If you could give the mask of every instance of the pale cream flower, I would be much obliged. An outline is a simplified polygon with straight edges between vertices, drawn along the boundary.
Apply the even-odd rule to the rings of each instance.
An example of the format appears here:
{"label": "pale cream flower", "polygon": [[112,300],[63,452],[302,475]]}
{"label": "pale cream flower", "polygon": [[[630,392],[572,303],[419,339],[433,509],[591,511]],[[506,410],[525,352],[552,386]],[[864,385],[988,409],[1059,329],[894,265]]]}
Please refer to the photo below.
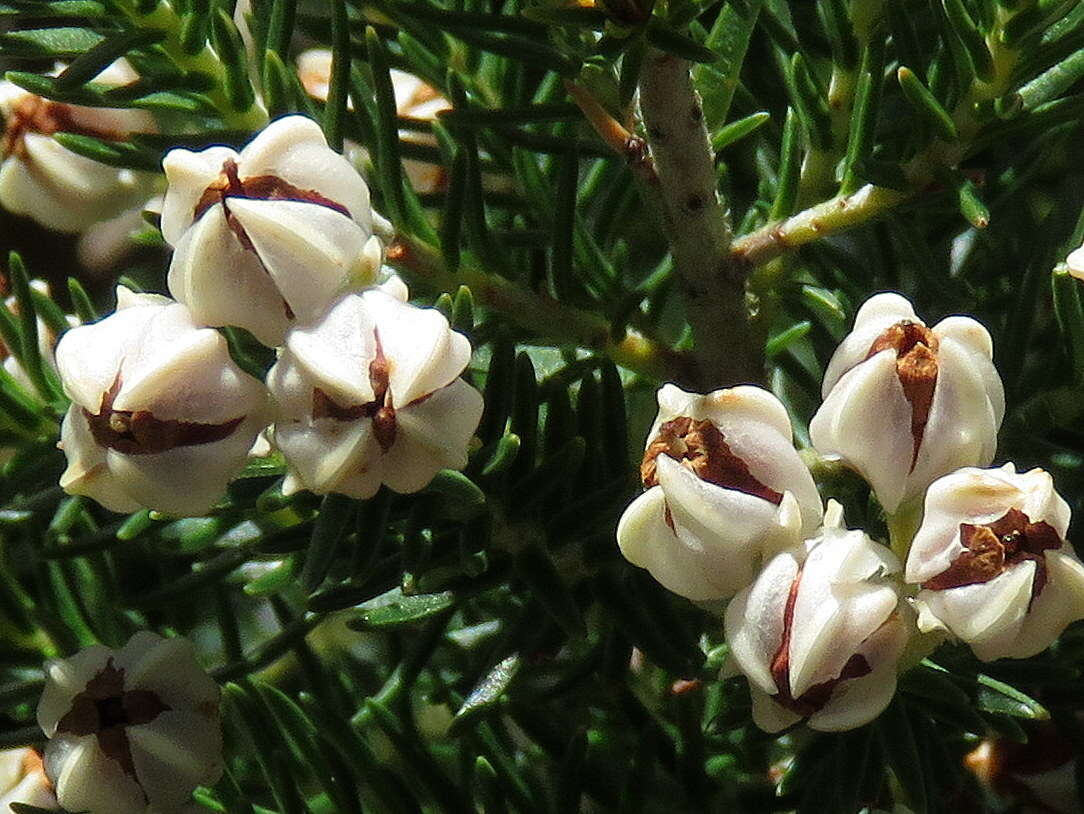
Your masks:
{"label": "pale cream flower", "polygon": [[841,343],[827,368],[822,389],[824,401],[809,425],[812,443],[822,454],[839,456],[868,480],[885,510],[893,514],[901,504],[919,496],[933,480],[962,466],[989,464],[996,450],[997,435],[1004,413],[1004,389],[992,361],[992,341],[986,329],[972,318],[951,315],[930,329],[916,316],[910,303],[899,294],[883,293],[871,298],[859,309],[852,332]]}
{"label": "pale cream flower", "polygon": [[658,393],[659,412],[648,437],[641,473],[646,491],[627,508],[620,521],[616,535],[622,552],[631,563],[647,569],[665,588],[693,600],[726,599],[752,582],[763,559],[815,532],[823,511],[814,481],[793,446],[791,425],[784,406],[770,393],[758,387],[742,386],[697,396],[668,383]]}

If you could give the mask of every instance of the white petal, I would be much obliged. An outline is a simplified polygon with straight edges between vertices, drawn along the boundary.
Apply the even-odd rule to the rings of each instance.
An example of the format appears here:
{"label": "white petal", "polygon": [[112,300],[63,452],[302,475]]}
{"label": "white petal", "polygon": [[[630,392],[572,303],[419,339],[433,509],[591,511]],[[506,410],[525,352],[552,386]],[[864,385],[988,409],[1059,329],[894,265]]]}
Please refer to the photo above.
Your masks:
{"label": "white petal", "polygon": [[725,593],[714,582],[715,572],[709,565],[702,549],[689,547],[673,533],[665,521],[666,502],[661,487],[656,486],[648,490],[627,507],[618,524],[617,540],[623,555],[633,564],[647,569],[656,580],[670,591],[695,601],[718,598]]}
{"label": "white petal", "polygon": [[84,691],[86,684],[96,676],[105,666],[111,654],[109,649],[100,645],[93,645],[79,651],[66,659],[51,660],[45,664],[46,683],[39,701],[36,714],[38,723],[47,737],[52,737],[60,720],[70,711],[72,702],[75,696]]}
{"label": "white petal", "polygon": [[430,398],[396,412],[397,432],[395,441],[384,457],[384,481],[392,490],[402,493],[416,492],[425,487],[440,469],[462,469],[467,463],[467,446],[480,420],[483,409],[483,400],[480,393],[461,379],[457,379],[450,385],[435,392]]}
{"label": "white petal", "polygon": [[826,399],[845,373],[865,360],[873,343],[885,330],[901,321],[909,321],[924,324],[917,317],[910,302],[900,295],[892,292],[884,292],[869,298],[858,310],[852,332],[846,336],[834,354],[826,371],[822,386],[822,397]]}
{"label": "white petal", "polygon": [[240,174],[243,179],[265,175],[275,176],[302,190],[310,190],[346,208],[367,239],[372,233],[371,204],[367,185],[351,164],[343,157],[329,148],[319,125],[304,116],[294,115],[281,118],[268,125],[242,152],[239,163]]}
{"label": "white petal", "polygon": [[183,638],[165,638],[148,631],[139,631],[130,638],[128,642],[115,656],[114,664],[125,671],[125,691],[148,690],[155,693],[170,708],[196,710],[203,706],[217,705],[220,697],[219,686],[200,665],[192,642]]}
{"label": "white petal", "polygon": [[230,197],[226,204],[251,241],[267,272],[299,321],[304,322],[318,318],[333,300],[360,271],[359,266],[369,234],[350,219],[335,210],[313,203],[282,200],[259,200]]}
{"label": "white petal", "polygon": [[282,295],[256,254],[244,248],[228,226],[223,205],[217,204],[208,209],[198,221],[185,231],[177,243],[169,268],[168,285],[171,295],[188,306],[202,324],[213,326],[236,325],[250,331],[261,342],[270,346],[280,344],[289,324]]}
{"label": "white petal", "polygon": [[238,154],[232,149],[221,146],[214,146],[198,152],[181,149],[175,149],[168,152],[163,160],[163,167],[168,185],[162,208],[161,227],[164,239],[171,245],[176,247],[184,232],[193,222],[197,205],[207,188],[219,181],[225,162],[230,159],[237,160]]}
{"label": "white petal", "polygon": [[[376,356],[375,322],[361,297],[349,295],[336,302],[319,323],[308,326],[295,326],[285,340],[290,363],[299,367],[299,375],[308,381],[306,385],[298,383],[292,387],[319,387],[343,406],[366,404],[374,400],[375,396],[370,377],[370,366]],[[311,401],[311,393],[305,397]]]}
{"label": "white petal", "polygon": [[868,480],[887,512],[894,512],[904,497],[913,453],[913,437],[911,433],[911,408],[896,373],[895,354],[885,350],[845,373],[828,395],[810,423],[810,437],[815,447],[823,454],[838,454]]}
{"label": "white petal", "polygon": [[[54,777],[58,801],[67,811],[108,812],[112,814],[144,814],[146,803],[143,793],[136,781],[125,773],[118,762],[109,758],[98,748],[96,740],[92,735],[78,738],[64,761],[59,777]],[[46,763],[50,764],[49,751],[58,747],[55,739],[46,746]]]}
{"label": "white petal", "polygon": [[83,409],[73,403],[62,424],[60,448],[65,452],[68,464],[58,483],[67,493],[90,497],[109,510],[120,513],[131,513],[142,508],[141,504],[131,498],[109,470],[104,449],[98,446],[91,433]]}
{"label": "white petal", "polygon": [[1047,581],[1039,595],[1032,604],[1020,628],[1015,645],[1003,655],[1014,658],[1025,658],[1035,655],[1050,646],[1070,623],[1084,617],[1084,566],[1067,549],[1046,552]]}
{"label": "white petal", "polygon": [[1008,634],[1013,637],[1021,624],[1030,602],[1034,573],[1034,563],[1026,562],[1012,567],[988,582],[935,591],[923,590],[918,597],[929,606],[931,612],[950,628],[953,634],[970,643],[980,640]]}
{"label": "white petal", "polygon": [[772,700],[771,696],[754,686],[750,686],[750,691],[752,703],[752,715],[754,723],[763,731],[770,733],[778,732],[799,722],[801,717]]}
{"label": "white petal", "polygon": [[127,727],[126,731],[129,739],[136,774],[152,805],[164,811],[174,810],[188,799],[197,785],[214,783],[220,778],[222,771],[222,740],[220,724],[217,719],[209,720],[195,712],[171,710],[160,713],[151,723]]}

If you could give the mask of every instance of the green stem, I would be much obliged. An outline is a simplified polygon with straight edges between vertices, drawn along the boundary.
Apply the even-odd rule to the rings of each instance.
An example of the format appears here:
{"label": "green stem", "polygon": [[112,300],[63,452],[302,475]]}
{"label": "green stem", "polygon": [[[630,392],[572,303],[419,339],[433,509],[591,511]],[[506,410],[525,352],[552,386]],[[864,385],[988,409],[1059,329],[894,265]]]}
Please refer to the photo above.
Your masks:
{"label": "green stem", "polygon": [[608,320],[596,314],[567,306],[552,298],[534,293],[505,278],[481,271],[468,255],[462,255],[458,272],[449,272],[438,250],[413,237],[400,237],[389,253],[389,261],[405,274],[410,282],[415,282],[430,291],[453,294],[462,285],[469,287],[475,302],[497,311],[536,339],[558,344],[569,344],[603,353],[619,365],[656,381],[689,381],[694,373],[691,361],[686,355],[663,346],[650,338],[630,330],[622,337],[613,336]]}
{"label": "green stem", "polygon": [[922,496],[900,506],[895,513],[886,515],[886,521],[889,533],[889,543],[894,554],[899,558],[901,565],[905,565],[912,542],[920,526],[923,515]]}
{"label": "green stem", "polygon": [[808,243],[870,221],[918,195],[936,181],[939,173],[947,168],[953,168],[969,154],[982,128],[982,122],[975,113],[980,103],[1000,98],[1011,87],[1012,75],[1018,59],[1018,52],[1001,42],[1000,35],[1012,13],[999,6],[997,20],[986,40],[993,60],[993,76],[987,81],[976,79],[954,110],[953,120],[959,136],[955,142],[936,140],[903,167],[907,185],[903,190],[868,184],[851,194],[833,197],[780,222],[771,223],[734,241],[731,250],[732,258],[737,262],[755,267],[763,265]]}
{"label": "green stem", "polygon": [[641,110],[654,162],[665,215],[665,224],[694,339],[694,351],[700,370],[700,387],[705,390],[722,385],[761,381],[764,374],[763,339],[756,335],[747,304],[744,269],[730,258],[732,231],[727,207],[719,194],[715,163],[699,97],[693,85],[689,62],[652,48],[645,59],[639,82]]}
{"label": "green stem", "polygon": [[213,86],[204,93],[219,113],[227,129],[255,131],[265,126],[268,120],[267,112],[257,100],[245,110],[237,110],[228,99],[225,90],[227,78],[226,67],[209,44],[193,55],[183,50],[181,38],[182,19],[167,0],[161,0],[150,13],[141,13],[133,2],[126,0],[118,4],[125,15],[139,28],[158,30],[165,34],[160,46],[177,67],[187,72],[197,72],[209,76],[213,81]]}

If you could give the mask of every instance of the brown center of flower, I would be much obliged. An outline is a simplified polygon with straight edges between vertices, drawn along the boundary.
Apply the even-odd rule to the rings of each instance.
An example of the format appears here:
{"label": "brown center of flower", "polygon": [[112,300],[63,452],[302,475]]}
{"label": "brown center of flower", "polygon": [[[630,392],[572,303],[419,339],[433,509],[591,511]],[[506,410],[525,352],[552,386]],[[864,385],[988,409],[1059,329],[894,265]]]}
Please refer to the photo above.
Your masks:
{"label": "brown center of flower", "polygon": [[912,411],[911,430],[913,441],[913,453],[910,469],[914,468],[930,412],[938,374],[939,363],[937,357],[939,341],[935,334],[923,325],[909,320],[903,320],[890,327],[875,340],[867,354],[867,359],[882,351],[892,349],[896,354],[896,372]]}
{"label": "brown center of flower", "polygon": [[117,141],[126,139],[126,133],[90,126],[85,122],[77,121],[73,106],[45,99],[35,95],[27,95],[16,102],[6,122],[3,135],[0,139],[0,159],[13,155],[22,158],[26,155],[25,137],[29,132],[49,136],[59,132],[71,132],[107,140]]}
{"label": "brown center of flower", "polygon": [[378,331],[374,330],[375,348],[375,355],[369,366],[370,385],[374,393],[373,400],[365,404],[349,406],[343,406],[334,401],[326,392],[319,388],[313,388],[313,418],[331,418],[342,421],[350,421],[369,417],[373,423],[374,435],[382,451],[386,452],[394,443],[397,432],[396,414],[389,386],[391,363],[384,354]]}
{"label": "brown center of flower", "polygon": [[99,445],[125,454],[136,455],[161,453],[178,447],[193,446],[219,441],[229,436],[245,418],[242,416],[220,424],[212,424],[158,419],[148,411],[128,411],[114,410],[112,406],[121,386],[120,376],[103,396],[99,412],[95,414],[83,409],[93,437]]}
{"label": "brown center of flower", "polygon": [[58,721],[57,732],[78,736],[95,735],[102,752],[108,757],[118,762],[123,770],[131,776],[135,776],[135,768],[126,731],[127,727],[151,723],[162,713],[171,709],[155,692],[144,690],[126,691],[124,686],[125,670],[116,667],[111,657],[104,668],[86,684],[84,690],[73,698],[71,709]]}
{"label": "brown center of flower", "polygon": [[656,437],[647,447],[641,465],[641,477],[645,489],[657,485],[657,458],[661,453],[679,462],[707,482],[762,498],[778,506],[782,500],[782,494],[763,484],[752,475],[746,463],[732,452],[721,431],[711,421],[680,417],[662,424]]}
{"label": "brown center of flower", "polygon": [[829,701],[832,693],[840,682],[868,675],[872,669],[865,657],[856,653],[847,660],[838,676],[811,686],[798,697],[793,697],[791,689],[789,652],[795,608],[802,572],[801,568],[791,584],[784,610],[783,631],[780,644],[770,664],[770,670],[777,692],[771,698],[778,704],[803,718],[807,718],[823,708]]}
{"label": "brown center of flower", "polygon": [[1035,563],[1035,574],[1032,589],[1032,602],[1041,593],[1047,581],[1045,551],[1059,549],[1063,542],[1055,529],[1045,522],[1032,523],[1026,514],[1012,507],[1000,518],[986,525],[960,524],[960,538],[964,549],[945,571],[924,583],[922,587],[931,590],[941,590],[988,582],[1003,573],[1012,566],[1029,560]]}

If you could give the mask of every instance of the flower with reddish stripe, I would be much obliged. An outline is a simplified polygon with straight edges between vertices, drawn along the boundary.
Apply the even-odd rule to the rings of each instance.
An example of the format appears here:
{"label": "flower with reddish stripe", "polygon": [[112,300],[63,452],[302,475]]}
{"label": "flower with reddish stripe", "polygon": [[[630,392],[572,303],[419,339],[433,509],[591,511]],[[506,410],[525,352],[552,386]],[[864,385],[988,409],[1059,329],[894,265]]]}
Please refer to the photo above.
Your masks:
{"label": "flower with reddish stripe", "polygon": [[98,644],[46,665],[46,684],[37,711],[38,722],[49,740],[44,753],[45,771],[54,785],[57,799],[66,810],[103,814],[142,814],[150,808],[158,814],[171,814],[185,808],[195,787],[216,782],[222,773],[222,745],[219,710],[220,689],[197,662],[192,645],[186,639],[166,639],[145,630],[134,635],[122,649],[112,650]]}
{"label": "flower with reddish stripe", "polygon": [[752,694],[754,722],[765,731],[776,732],[805,719],[811,728],[824,731],[840,731],[856,728],[875,718],[889,703],[896,688],[896,666],[912,627],[910,611],[900,599],[890,576],[899,570],[898,560],[887,548],[871,540],[863,531],[843,529],[841,506],[830,502],[821,536],[806,542],[803,547],[778,554],[767,564],[751,587],[738,594],[728,606],[725,618],[726,639],[730,647],[730,668],[747,676]]}
{"label": "flower with reddish stripe", "polygon": [[382,222],[371,209],[368,186],[347,160],[329,147],[319,126],[304,116],[289,116],[271,123],[239,153],[221,145],[196,152],[175,148],[162,162],[169,185],[163,204],[161,227],[165,240],[175,247],[168,278],[170,294],[190,307],[200,323],[213,326],[233,325],[245,328],[266,345],[279,345],[293,321],[307,322],[319,317],[342,291],[372,283],[382,261],[383,246],[372,230]]}
{"label": "flower with reddish stripe", "polygon": [[[0,81],[0,115],[3,119],[3,130],[0,136],[0,204],[9,211],[29,217],[47,228],[63,232],[79,232],[98,222],[112,218],[137,203],[149,193],[153,178],[151,174],[109,166],[71,151],[53,138],[54,134],[62,132],[111,141],[125,141],[135,132],[156,132],[154,117],[142,110],[76,106],[45,99],[7,81]],[[140,78],[123,58],[109,66],[95,77],[95,82],[104,86],[123,86]]]}
{"label": "flower with reddish stripe", "polygon": [[285,456],[290,471],[282,489],[287,493],[304,488],[319,493],[335,492],[358,498],[371,497],[383,483],[401,494],[419,491],[443,468],[461,469],[467,463],[467,446],[479,422],[483,408],[481,394],[459,377],[471,358],[471,347],[466,337],[450,329],[447,321],[436,309],[415,307],[405,303],[406,289],[399,282],[341,298],[318,323],[291,329],[279,359],[269,372],[267,382],[277,408],[270,438]]}
{"label": "flower with reddish stripe", "polygon": [[1001,382],[992,361],[992,342],[986,329],[972,318],[951,316],[929,329],[916,315],[909,301],[895,293],[882,293],[871,298],[859,309],[853,329],[833,355],[823,381],[824,402],[810,423],[810,438],[820,453],[840,456],[869,482],[886,511],[894,514],[901,504],[919,496],[934,479],[962,466],[989,464],[994,455],[998,430],[1004,413],[1004,396]]}
{"label": "flower with reddish stripe", "polygon": [[1018,474],[1011,462],[1000,469],[962,469],[936,481],[927,492],[923,521],[910,550],[905,574],[908,581],[922,585],[916,600],[920,629],[945,629],[969,644],[980,659],[1023,658],[1038,653],[1050,645],[1070,622],[1084,617],[1084,568],[1065,539],[1071,515],[1068,505],[1055,490],[1051,476],[1040,468]]}
{"label": "flower with reddish stripe", "polygon": [[658,393],[659,413],[649,434],[640,474],[646,491],[627,508],[618,525],[617,538],[623,555],[634,564],[647,569],[665,588],[693,600],[726,599],[751,582],[763,558],[801,541],[803,533],[812,534],[821,520],[822,508],[814,481],[792,444],[791,425],[785,408],[771,393],[748,385],[698,396],[667,384]]}
{"label": "flower with reddish stripe", "polygon": [[226,341],[216,330],[197,326],[185,306],[157,295],[138,295],[118,286],[117,312],[96,323],[71,329],[61,339],[55,355],[64,390],[73,401],[63,423],[60,446],[69,461],[59,483],[67,492],[89,496],[113,511],[132,512],[144,507],[178,515],[201,515],[223,494],[230,479],[242,468],[255,438],[268,421],[268,399],[262,383],[241,371],[230,358]]}

